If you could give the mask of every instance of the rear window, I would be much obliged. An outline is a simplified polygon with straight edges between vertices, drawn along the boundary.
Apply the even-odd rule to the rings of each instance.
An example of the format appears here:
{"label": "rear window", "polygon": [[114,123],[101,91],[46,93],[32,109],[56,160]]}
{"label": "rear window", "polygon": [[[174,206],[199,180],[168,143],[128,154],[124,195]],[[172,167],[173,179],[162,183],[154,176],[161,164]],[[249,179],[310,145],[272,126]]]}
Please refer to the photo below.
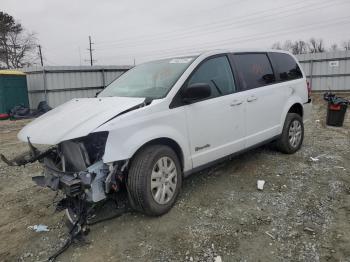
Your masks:
{"label": "rear window", "polygon": [[237,69],[239,81],[240,81],[242,90],[247,90],[271,84],[275,82],[273,71],[269,60],[266,54],[262,53],[255,54],[234,54],[234,61]]}
{"label": "rear window", "polygon": [[274,66],[275,72],[276,70],[277,81],[287,81],[302,78],[303,76],[301,71],[297,63],[293,57],[287,54],[281,53],[270,53],[269,55],[271,59]]}

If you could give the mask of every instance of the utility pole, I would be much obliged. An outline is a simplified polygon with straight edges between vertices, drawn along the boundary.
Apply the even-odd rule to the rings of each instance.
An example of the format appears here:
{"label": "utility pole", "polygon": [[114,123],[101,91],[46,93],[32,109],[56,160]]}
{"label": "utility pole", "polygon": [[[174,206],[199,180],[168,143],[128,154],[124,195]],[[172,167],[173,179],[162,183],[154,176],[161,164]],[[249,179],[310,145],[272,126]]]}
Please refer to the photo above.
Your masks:
{"label": "utility pole", "polygon": [[42,68],[43,66],[43,60],[41,48],[41,45],[38,45],[39,53],[41,64]]}
{"label": "utility pole", "polygon": [[90,65],[93,66],[93,65],[92,50],[93,52],[92,45],[93,43],[91,41],[91,36],[89,36],[89,49],[88,49],[90,53]]}

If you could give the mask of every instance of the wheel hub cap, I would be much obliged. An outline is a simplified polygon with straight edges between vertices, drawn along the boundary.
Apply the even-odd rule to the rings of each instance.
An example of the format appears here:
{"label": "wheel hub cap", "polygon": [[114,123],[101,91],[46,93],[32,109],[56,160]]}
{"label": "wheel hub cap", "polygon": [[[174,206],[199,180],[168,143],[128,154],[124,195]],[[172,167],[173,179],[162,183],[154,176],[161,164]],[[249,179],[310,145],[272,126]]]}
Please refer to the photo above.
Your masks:
{"label": "wheel hub cap", "polygon": [[300,144],[302,133],[302,129],[301,124],[299,121],[295,120],[291,123],[289,130],[289,142],[292,147],[295,148]]}
{"label": "wheel hub cap", "polygon": [[167,157],[161,157],[155,164],[152,171],[151,178],[151,190],[153,198],[158,204],[165,204],[169,202],[174,196],[177,184],[177,173],[176,166],[174,162],[171,158]]}

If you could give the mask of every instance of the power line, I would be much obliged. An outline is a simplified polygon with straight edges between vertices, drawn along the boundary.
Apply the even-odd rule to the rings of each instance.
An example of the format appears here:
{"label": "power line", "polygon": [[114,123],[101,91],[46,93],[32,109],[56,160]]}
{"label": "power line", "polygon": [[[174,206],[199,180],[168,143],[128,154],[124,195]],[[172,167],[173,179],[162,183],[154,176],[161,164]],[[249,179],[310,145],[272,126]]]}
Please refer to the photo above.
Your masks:
{"label": "power line", "polygon": [[[247,25],[259,24],[265,20],[274,20],[276,17],[276,15],[280,15],[292,11],[303,10],[307,7],[311,7],[311,9],[302,12],[318,9],[324,8],[334,4],[334,1],[330,4],[328,0],[323,2],[317,1],[318,7],[314,6],[315,2],[312,2],[307,5],[300,6],[296,8],[291,8],[283,10],[281,7],[277,7],[259,11],[243,16],[238,17],[234,19],[228,18],[221,20],[221,21],[208,24],[204,24],[196,26],[193,26],[186,30],[179,30],[180,34],[176,34],[176,31],[169,32],[161,35],[150,36],[143,40],[139,37],[134,39],[134,43],[137,42],[137,45],[145,41],[149,43],[161,40],[166,40],[183,38],[187,38],[188,34],[191,38],[192,37],[205,32],[218,32],[217,28],[222,31],[223,28],[237,28],[237,24],[241,24],[241,26],[246,26],[248,21],[256,21],[255,23],[251,23]],[[117,42],[111,42],[108,44],[97,44],[101,46],[122,46],[122,43],[128,41],[128,39],[122,39]],[[297,5],[301,3],[305,3],[305,1],[300,1],[288,6]],[[202,28],[204,29],[199,32],[197,30]],[[320,7],[320,4],[327,4],[325,5]],[[253,17],[254,18],[248,19],[246,17]],[[165,38],[162,36],[168,36],[169,36]],[[133,40],[132,37],[129,41]],[[296,14],[297,16],[300,12]],[[103,49],[108,49],[107,47]],[[130,44],[127,45],[130,47]]]}
{"label": "power line", "polygon": [[[286,30],[284,29],[276,31],[272,31],[272,34],[263,35],[263,34],[259,37],[250,37],[243,39],[239,39],[235,41],[229,40],[227,40],[223,42],[219,42],[207,43],[209,44],[198,51],[200,52],[207,51],[212,48],[217,48],[218,43],[219,44],[223,44],[226,46],[239,43],[244,43],[250,41],[254,41],[268,38],[276,36],[285,35],[290,33],[297,32],[306,31],[312,29],[318,29],[321,25],[323,29],[324,28],[325,28],[340,24],[345,24],[350,23],[350,21],[342,20],[343,21],[339,21],[332,23],[328,22],[324,24],[320,24],[305,26],[307,28],[304,28],[304,26],[296,28],[296,30]],[[186,49],[188,50],[183,50],[181,54],[185,54],[188,52],[193,52],[197,50],[195,49]],[[181,53],[181,50],[177,49],[173,49],[172,52],[169,48],[169,51],[163,53],[168,53],[168,54],[175,51],[180,51]],[[348,18],[350,17],[346,17],[344,18]],[[194,47],[192,46],[193,47],[188,47],[190,48]]]}
{"label": "power line", "polygon": [[[161,56],[165,54],[171,54],[169,53],[176,54],[194,52],[198,53],[219,45],[221,47],[224,45],[231,45],[235,43],[240,43],[249,41],[253,41],[279,35],[283,35],[291,33],[296,31],[297,32],[304,31],[320,27],[324,28],[336,25],[341,23],[346,24],[350,22],[345,20],[350,18],[348,16],[335,19],[330,19],[326,21],[305,26],[284,28],[266,33],[258,34],[254,34],[254,38],[252,35],[248,35],[244,38],[240,37],[235,37],[220,41],[211,42],[207,42],[206,45],[200,47],[191,45],[186,47],[183,49],[175,49],[153,50],[146,53],[149,55],[144,55],[140,54],[140,56],[145,57],[153,56],[151,54],[158,54]],[[130,54],[125,54],[122,56],[111,56],[114,57],[130,57],[131,55],[135,55],[135,53]]]}
{"label": "power line", "polygon": [[[113,49],[114,48],[119,47],[119,48],[126,47],[132,47],[149,45],[155,42],[159,43],[160,41],[185,39],[192,38],[197,36],[201,36],[205,33],[215,33],[224,32],[230,29],[246,28],[248,26],[255,25],[270,21],[276,21],[277,18],[285,18],[299,15],[306,12],[320,10],[335,5],[334,3],[324,2],[323,1],[323,5],[317,7],[309,6],[309,9],[305,9],[305,5],[301,8],[296,9],[292,10],[287,10],[261,18],[249,19],[245,21],[242,20],[240,23],[232,23],[220,26],[217,26],[200,31],[201,32],[179,35],[181,36],[174,35],[170,37],[161,39],[160,40],[154,39],[149,41],[145,43],[141,41],[136,41],[135,43],[126,45],[113,45]],[[301,11],[285,14],[286,12],[295,11],[299,9],[303,9]],[[108,48],[100,48],[100,50],[108,49],[112,48],[112,47]],[[342,3],[337,4],[346,4],[347,2]]]}
{"label": "power line", "polygon": [[[117,41],[98,41],[100,42],[95,44],[98,45],[108,45],[116,43],[118,44],[118,43],[126,41],[139,41],[141,38],[141,40],[144,38],[150,38],[159,37],[159,33],[151,35],[150,34],[132,37],[128,37]],[[230,6],[239,2],[241,2],[241,0],[237,0],[235,1],[231,1],[231,2],[220,6],[205,10],[206,11],[210,11],[212,14],[213,10],[222,8],[228,6]],[[161,35],[172,35],[177,32],[183,32],[182,28],[177,30],[174,30],[170,32],[166,32]],[[176,14],[176,18],[191,17],[192,19],[195,15],[192,11],[190,15],[178,15],[178,13]],[[195,28],[198,26],[188,26],[191,28]],[[245,3],[249,1],[252,1],[250,0],[245,0]],[[304,2],[308,0],[303,0],[305,1],[301,1],[299,2]],[[200,12],[203,13],[203,11]],[[201,24],[200,27],[202,26]]]}

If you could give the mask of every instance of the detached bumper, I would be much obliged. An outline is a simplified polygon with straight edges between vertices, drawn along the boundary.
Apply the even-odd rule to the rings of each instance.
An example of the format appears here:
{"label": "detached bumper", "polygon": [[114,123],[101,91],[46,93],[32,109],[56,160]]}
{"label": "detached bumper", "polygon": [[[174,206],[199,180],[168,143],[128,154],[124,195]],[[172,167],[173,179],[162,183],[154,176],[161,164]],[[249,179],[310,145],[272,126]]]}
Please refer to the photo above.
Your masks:
{"label": "detached bumper", "polygon": [[44,176],[38,176],[31,179],[38,185],[44,187],[48,187],[55,191],[62,190],[66,195],[71,196],[76,196],[83,192],[84,188],[87,186],[83,184],[81,179],[75,174],[67,173],[56,171],[54,169],[50,169],[46,167],[44,172]]}
{"label": "detached bumper", "polygon": [[44,187],[48,187],[55,191],[60,190],[68,196],[73,197],[77,196],[84,195],[84,199],[89,202],[98,202],[105,199],[108,192],[106,182],[107,176],[109,172],[108,166],[101,161],[97,162],[89,167],[85,171],[75,172],[64,172],[56,168],[54,164],[51,160],[46,158],[44,161],[44,176],[33,177],[33,181],[38,185]]}

